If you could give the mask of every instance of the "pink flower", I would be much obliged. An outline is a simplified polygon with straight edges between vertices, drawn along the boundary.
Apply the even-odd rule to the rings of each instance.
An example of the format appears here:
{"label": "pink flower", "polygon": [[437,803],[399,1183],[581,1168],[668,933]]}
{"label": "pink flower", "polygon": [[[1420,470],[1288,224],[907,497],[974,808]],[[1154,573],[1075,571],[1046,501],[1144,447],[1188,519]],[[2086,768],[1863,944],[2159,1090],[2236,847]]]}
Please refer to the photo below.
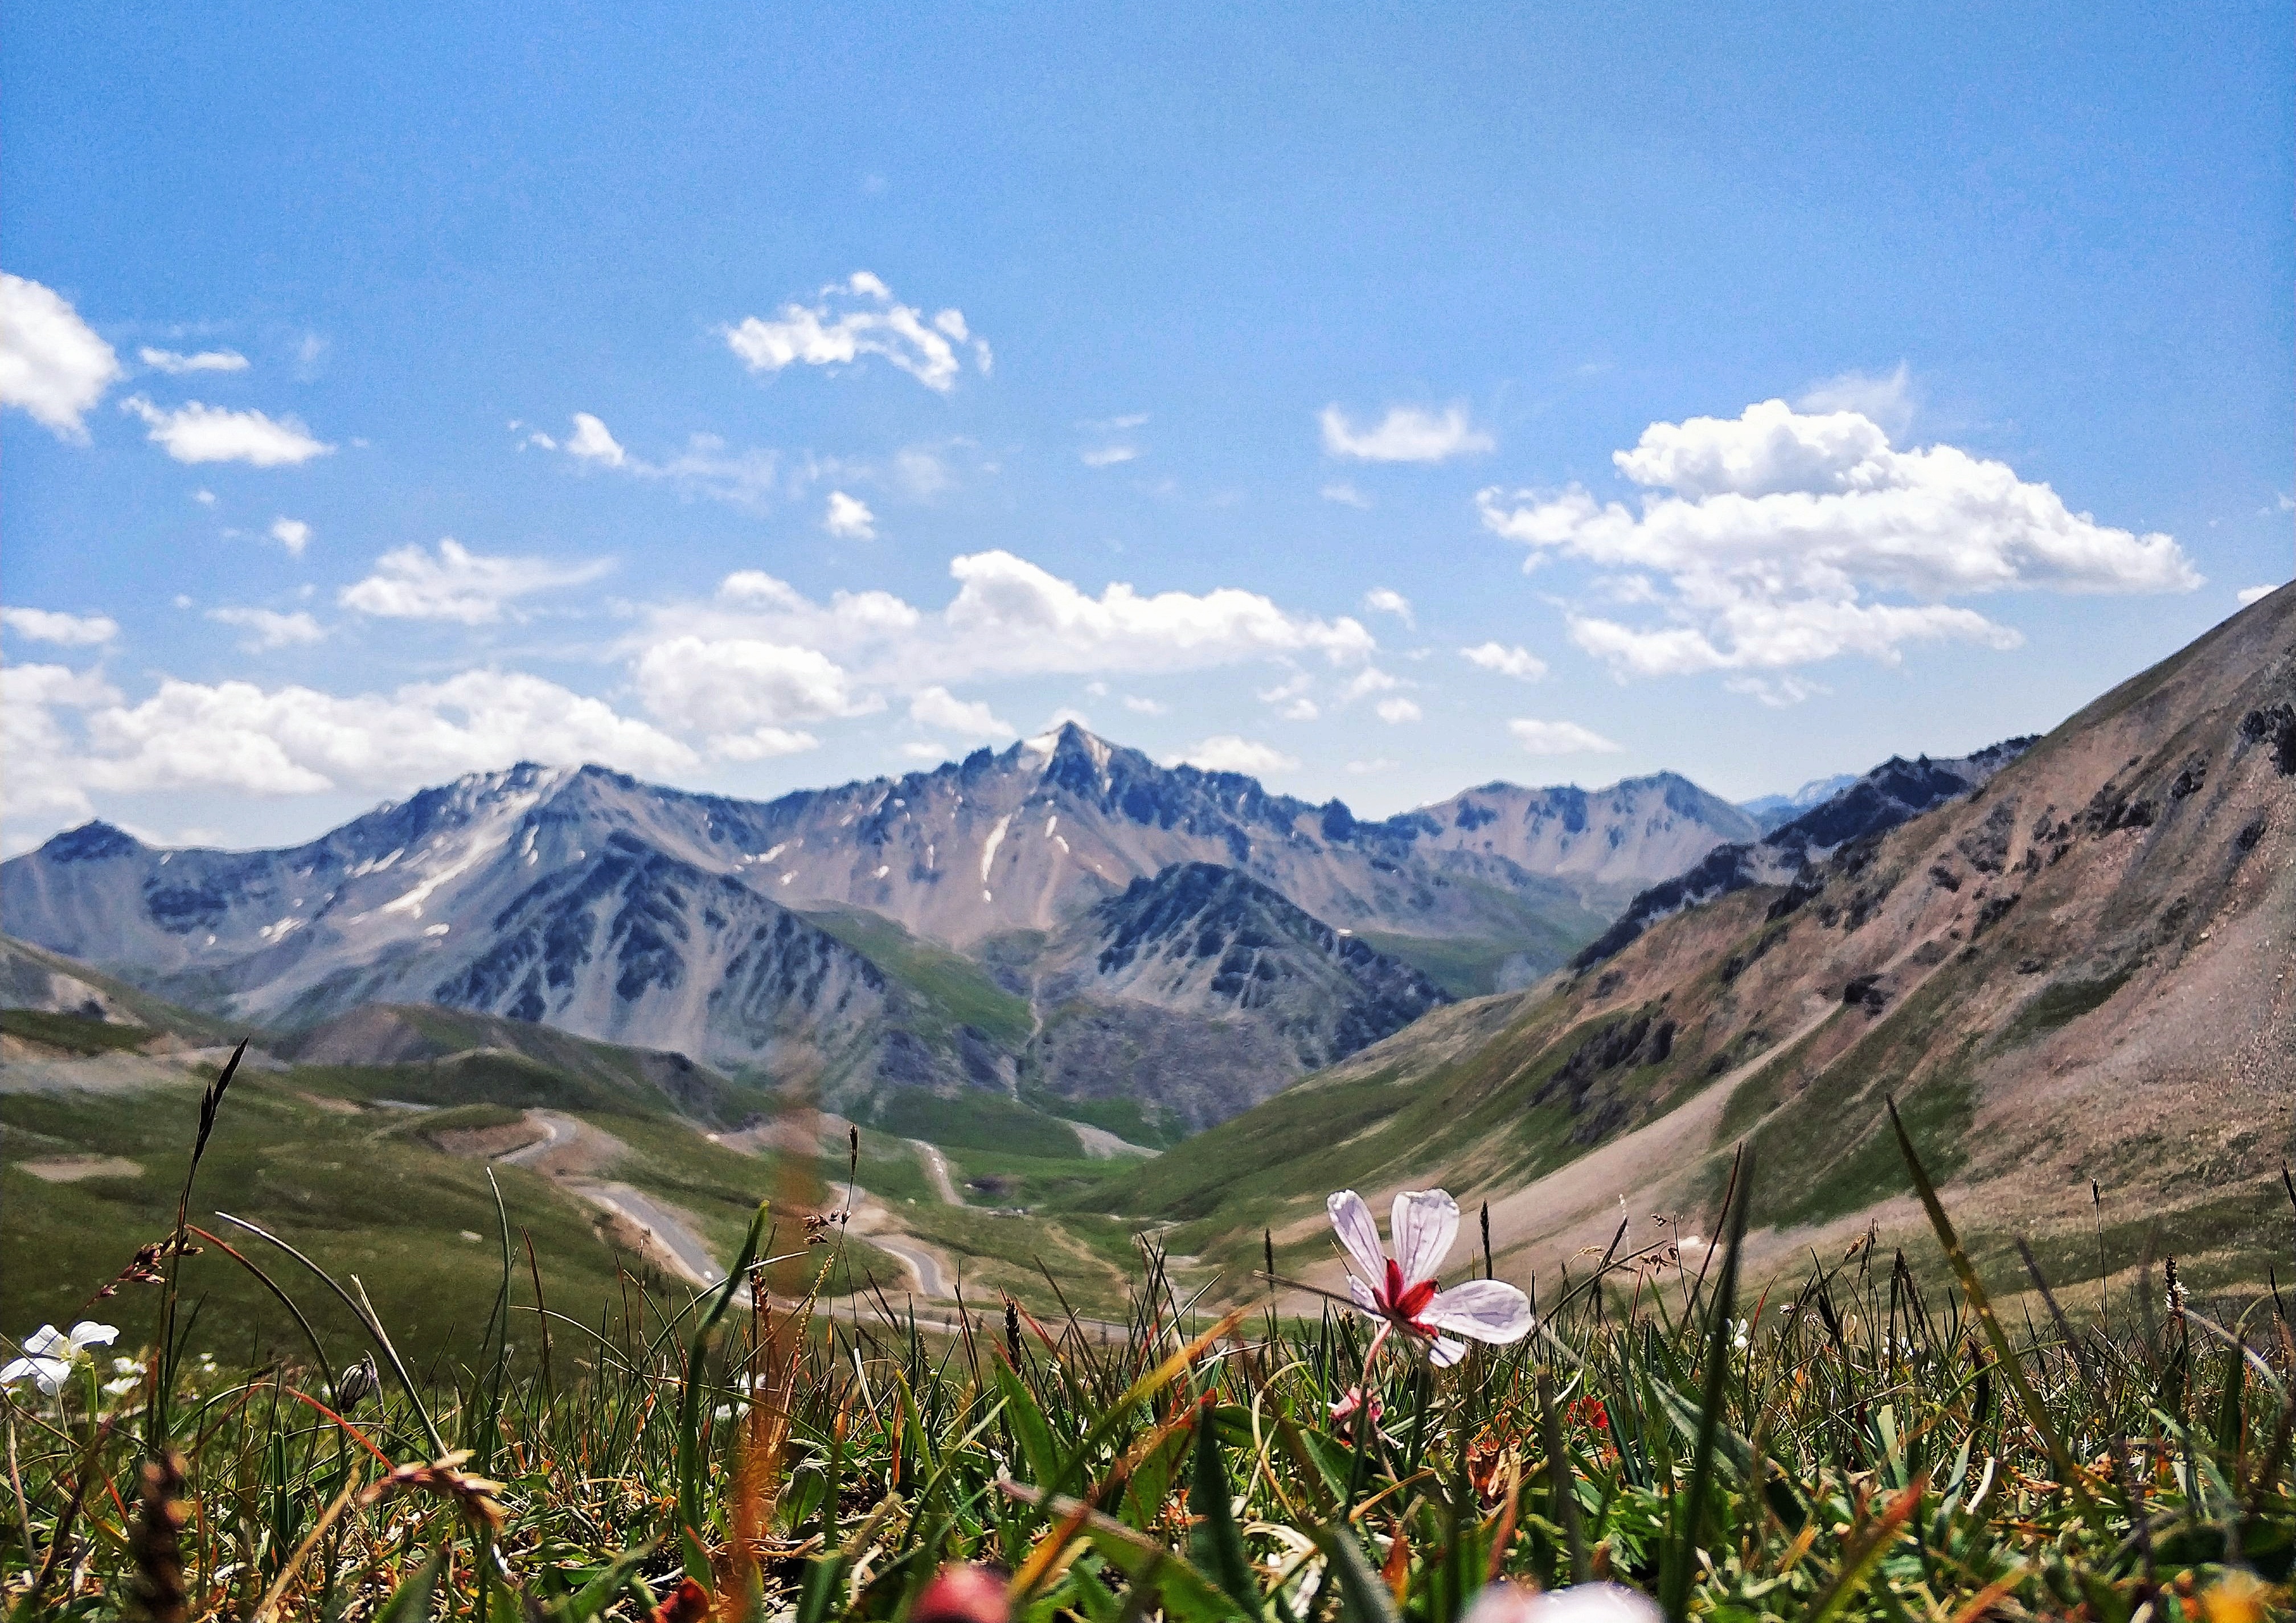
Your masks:
{"label": "pink flower", "polygon": [[1469,1280],[1447,1291],[1438,1290],[1435,1277],[1456,1235],[1459,1208],[1447,1192],[1407,1191],[1398,1195],[1391,1209],[1392,1259],[1382,1247],[1374,1220],[1364,1201],[1353,1190],[1333,1193],[1326,1202],[1331,1219],[1353,1263],[1348,1281],[1351,1297],[1364,1312],[1384,1321],[1381,1336],[1396,1328],[1430,1342],[1430,1359],[1439,1367],[1456,1364],[1465,1352],[1460,1335],[1495,1344],[1513,1343],[1528,1333],[1533,1323],[1529,1304],[1520,1289],[1494,1280]]}
{"label": "pink flower", "polygon": [[[1336,1431],[1344,1436],[1350,1434],[1352,1419],[1365,1407],[1365,1394],[1362,1387],[1350,1387],[1341,1400],[1329,1405],[1330,1418]],[[1369,1422],[1376,1430],[1383,1415],[1383,1405],[1376,1393],[1371,1393],[1368,1399]]]}

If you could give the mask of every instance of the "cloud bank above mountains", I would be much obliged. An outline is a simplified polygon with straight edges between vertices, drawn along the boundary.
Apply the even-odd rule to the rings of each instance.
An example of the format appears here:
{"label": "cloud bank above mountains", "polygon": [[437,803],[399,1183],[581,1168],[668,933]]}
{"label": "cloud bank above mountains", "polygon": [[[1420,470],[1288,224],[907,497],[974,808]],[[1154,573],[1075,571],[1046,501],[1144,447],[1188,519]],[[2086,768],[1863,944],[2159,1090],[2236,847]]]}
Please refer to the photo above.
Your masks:
{"label": "cloud bank above mountains", "polygon": [[[1904,446],[1917,404],[1906,368],[1878,379],[1854,373],[1724,416],[1654,422],[1610,460],[1625,488],[1455,484],[1458,530],[1514,543],[1561,613],[1562,635],[1541,645],[1521,627],[1521,605],[1488,605],[1499,624],[1420,632],[1425,589],[1312,580],[1303,588],[1362,615],[1303,607],[1234,585],[1145,591],[1112,578],[1095,588],[1001,545],[955,553],[939,602],[872,587],[807,592],[764,569],[733,569],[705,595],[599,596],[618,558],[497,553],[453,539],[390,547],[332,594],[333,623],[312,612],[314,586],[292,604],[215,604],[200,611],[253,660],[343,646],[348,627],[428,639],[421,667],[392,669],[372,634],[346,687],[152,674],[139,699],[107,667],[124,642],[112,614],[12,605],[4,619],[12,638],[56,650],[4,672],[10,840],[94,809],[94,796],[201,789],[259,795],[403,793],[420,783],[524,758],[676,775],[818,750],[840,725],[884,717],[918,760],[1015,734],[1013,699],[969,689],[1050,679],[1143,679],[1273,665],[1275,680],[1238,684],[1273,725],[1428,726],[1447,681],[1554,693],[1568,647],[1620,682],[1717,674],[1727,690],[1782,705],[1827,691],[1806,668],[1850,654],[1892,666],[1922,642],[2014,649],[2021,635],[1969,602],[2017,591],[2072,594],[2187,592],[2202,577],[2173,537],[2106,525],[1999,461],[1947,444]],[[857,561],[880,558],[950,486],[959,434],[869,460],[730,447],[706,432],[666,456],[633,453],[597,414],[572,411],[557,434],[512,422],[517,447],[551,453],[569,478],[608,476],[786,513]],[[957,308],[926,314],[866,271],[715,332],[750,373],[897,372],[941,398],[992,373],[993,353]],[[17,407],[66,445],[90,444],[92,413],[128,367],[53,289],[0,277],[0,405]],[[118,404],[165,457],[184,464],[231,463],[290,480],[338,451],[290,414],[135,394]],[[1446,463],[1498,452],[1498,438],[1458,405],[1316,413],[1314,451],[1377,478],[1455,479]],[[1572,708],[1561,693],[1545,718],[1482,715],[1496,746],[1580,764],[1633,747],[1554,710]],[[1171,758],[1278,775],[1301,767],[1300,734],[1276,743],[1220,730]],[[589,620],[555,679],[515,668],[490,633]],[[144,377],[233,380],[256,369],[238,350],[139,348]],[[1139,414],[1073,422],[1094,439],[1045,453],[1111,468],[1136,455]],[[290,560],[307,562],[312,524],[280,516],[266,532]],[[1349,484],[1322,495],[1359,511],[1371,503]],[[1161,717],[1169,706],[1130,693],[1128,712]],[[457,638],[470,668],[439,677]],[[1367,619],[1404,644],[1383,651]]]}

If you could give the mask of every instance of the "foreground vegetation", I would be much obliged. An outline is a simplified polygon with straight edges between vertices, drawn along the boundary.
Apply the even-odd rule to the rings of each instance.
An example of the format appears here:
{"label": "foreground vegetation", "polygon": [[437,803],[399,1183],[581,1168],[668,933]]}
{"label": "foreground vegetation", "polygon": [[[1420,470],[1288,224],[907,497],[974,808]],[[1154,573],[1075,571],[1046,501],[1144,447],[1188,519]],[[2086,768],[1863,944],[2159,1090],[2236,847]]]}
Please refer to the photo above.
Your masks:
{"label": "foreground vegetation", "polygon": [[[754,1263],[822,1279],[838,1265],[836,1212],[760,1209],[733,1274],[762,1288],[675,1298],[625,1276],[612,1309],[591,1323],[561,1312],[504,1203],[491,1211],[494,1299],[460,1360],[411,1367],[360,1286],[285,1234],[193,1221],[190,1178],[229,1099],[210,1086],[177,1217],[73,1331],[29,1348],[6,1398],[8,1502],[0,1521],[0,1587],[14,1617],[625,1618],[903,1618],[946,1562],[994,1563],[1015,1615],[1083,1619],[1453,1619],[1494,1577],[1550,1588],[1604,1578],[1649,1592],[1672,1617],[1958,1623],[1985,1616],[2245,1619],[2284,1609],[2296,1520],[2285,1480],[2296,1348],[2275,1297],[2203,1312],[2165,1276],[2074,1322],[2031,1276],[2034,1315],[1996,1316],[1902,1134],[1898,1140],[1960,1291],[1925,1294],[1906,1260],[1866,1243],[1789,1286],[1739,1281],[1736,1244],[1607,1257],[1549,1294],[1536,1334],[1439,1372],[1399,1332],[1374,1352],[1371,1324],[1341,1306],[1303,1322],[1248,1307],[1213,1319],[1180,1294],[1149,1246],[1124,1324],[1032,1313],[1008,1298],[966,1319],[923,1321],[874,1302],[776,1299]],[[299,1326],[295,1350],[241,1368],[191,1354],[203,1278],[242,1275]],[[1726,1201],[1742,1225],[1751,1168]]]}

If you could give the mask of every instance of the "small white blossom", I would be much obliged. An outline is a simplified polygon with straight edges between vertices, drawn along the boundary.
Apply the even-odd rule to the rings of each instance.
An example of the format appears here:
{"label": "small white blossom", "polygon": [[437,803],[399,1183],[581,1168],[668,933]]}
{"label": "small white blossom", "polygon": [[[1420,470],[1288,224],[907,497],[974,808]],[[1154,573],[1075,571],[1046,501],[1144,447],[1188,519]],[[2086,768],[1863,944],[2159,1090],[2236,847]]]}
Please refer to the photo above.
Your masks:
{"label": "small white blossom", "polygon": [[15,1385],[29,1378],[44,1393],[53,1396],[62,1390],[76,1365],[90,1357],[89,1348],[111,1344],[119,1335],[117,1328],[93,1321],[80,1321],[67,1333],[45,1324],[22,1343],[25,1355],[0,1368],[0,1387]]}

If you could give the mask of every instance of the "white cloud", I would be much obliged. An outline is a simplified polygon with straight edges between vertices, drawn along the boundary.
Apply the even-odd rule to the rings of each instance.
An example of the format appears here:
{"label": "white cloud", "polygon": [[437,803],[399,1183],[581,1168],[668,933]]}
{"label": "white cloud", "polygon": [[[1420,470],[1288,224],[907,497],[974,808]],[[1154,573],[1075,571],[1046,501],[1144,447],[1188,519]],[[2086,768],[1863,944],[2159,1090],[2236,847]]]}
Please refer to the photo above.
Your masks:
{"label": "white cloud", "polygon": [[1507,722],[1508,730],[1529,753],[1540,756],[1620,752],[1623,747],[1574,722],[1517,718]]}
{"label": "white cloud", "polygon": [[313,438],[300,422],[291,416],[275,420],[256,410],[235,411],[192,402],[173,409],[160,408],[140,395],[123,400],[121,408],[141,418],[149,427],[148,439],[161,446],[174,460],[187,463],[242,462],[258,467],[296,465],[332,452],[334,447]]}
{"label": "white cloud", "polygon": [[201,373],[235,373],[247,370],[250,363],[244,355],[230,350],[204,351],[189,354],[144,346],[139,352],[139,357],[144,367],[171,375]]}
{"label": "white cloud", "polygon": [[1390,588],[1376,587],[1366,593],[1361,602],[1366,611],[1391,614],[1401,619],[1406,627],[1415,628],[1415,619],[1412,603],[1405,595]]}
{"label": "white cloud", "polygon": [[832,490],[829,495],[822,526],[826,534],[843,539],[873,540],[876,537],[874,514],[865,503],[841,490]]}
{"label": "white cloud", "polygon": [[934,684],[911,698],[908,713],[911,720],[922,726],[972,737],[1008,737],[1015,734],[1015,728],[995,716],[986,701],[966,701],[956,699],[946,687]]}
{"label": "white cloud", "polygon": [[603,759],[640,773],[668,774],[694,765],[693,751],[647,725],[616,714],[609,705],[523,673],[476,669],[438,683],[407,684],[389,694],[338,696],[297,685],[267,690],[242,680],[210,684],[163,678],[152,697],[131,707],[100,680],[50,667],[18,666],[0,672],[5,701],[0,714],[9,748],[10,816],[86,815],[89,791],[142,792],[190,788],[286,796],[340,789],[395,794],[470,771],[501,768],[523,758],[565,765]]}
{"label": "white cloud", "polygon": [[33,640],[65,646],[89,646],[109,642],[119,634],[118,623],[107,616],[78,616],[70,613],[12,606],[0,609],[0,622],[9,630]]}
{"label": "white cloud", "polygon": [[1521,645],[1507,646],[1493,641],[1459,650],[1460,656],[1479,668],[1521,681],[1538,681],[1548,674],[1546,663]]}
{"label": "white cloud", "polygon": [[994,362],[988,344],[972,334],[960,311],[944,308],[928,321],[921,308],[898,302],[882,281],[868,272],[857,272],[845,283],[824,288],[814,304],[785,303],[774,322],[752,316],[722,331],[729,347],[753,373],[777,373],[790,365],[849,365],[867,354],[881,357],[939,393],[951,390],[962,370],[959,346],[969,346],[978,372],[988,374]]}
{"label": "white cloud", "polygon": [[880,708],[882,701],[857,694],[848,672],[816,650],[741,638],[709,640],[687,635],[645,648],[633,669],[640,698],[651,713],[676,728],[707,734],[709,753],[737,759],[754,759],[814,747],[814,735],[791,730],[789,724],[854,716]]}
{"label": "white cloud", "polygon": [[1293,722],[1308,722],[1318,719],[1321,712],[1318,704],[1310,698],[1298,697],[1283,704],[1278,712],[1279,718]]}
{"label": "white cloud", "polygon": [[1368,510],[1373,504],[1349,483],[1345,481],[1336,481],[1324,486],[1319,492],[1324,499],[1361,510]]}
{"label": "white cloud", "polygon": [[1081,429],[1102,434],[1121,433],[1145,425],[1151,419],[1148,414],[1139,413],[1119,415],[1103,419],[1085,420],[1078,422],[1076,426]]}
{"label": "white cloud", "polygon": [[1882,426],[1891,436],[1901,436],[1910,430],[1917,405],[1907,365],[1902,360],[1891,373],[1876,375],[1850,370],[1812,385],[1794,403],[1801,413],[1822,414],[1846,412],[1860,414]]}
{"label": "white cloud", "polygon": [[2245,607],[2260,601],[2279,589],[2278,585],[2264,584],[2241,589],[2237,594],[2237,600],[2241,606]]}
{"label": "white cloud", "polygon": [[1142,453],[1136,446],[1119,443],[1084,450],[1079,455],[1084,465],[1096,469],[1122,464],[1137,459]]}
{"label": "white cloud", "polygon": [[268,532],[272,539],[282,545],[291,556],[300,557],[308,545],[311,534],[311,527],[308,522],[283,516],[275,520]]}
{"label": "white cloud", "polygon": [[[1570,619],[1572,640],[1625,676],[1792,667],[1854,652],[1894,663],[1906,640],[1947,637],[2015,647],[2019,635],[1944,598],[2026,586],[2080,593],[2189,590],[2202,579],[2171,537],[2116,529],[2070,511],[2049,486],[2020,480],[2011,468],[1946,445],[1898,452],[1876,422],[1853,411],[1808,416],[1774,399],[1750,407],[1737,419],[1652,423],[1634,448],[1613,455],[1621,474],[1645,489],[1636,510],[1573,486],[1559,493],[1482,491],[1477,497],[1486,528],[1529,546],[1527,570],[1553,553],[1666,577],[1670,597],[1644,578],[1634,584],[1660,602],[1670,625],[1637,627],[1581,612]],[[1866,601],[1877,590],[1923,599],[1912,604]]]}
{"label": "white cloud", "polygon": [[961,588],[942,616],[969,666],[1017,672],[1159,670],[1206,667],[1258,656],[1319,652],[1336,663],[1369,656],[1376,643],[1359,622],[1345,616],[1332,622],[1287,613],[1265,596],[1226,586],[1200,594],[1171,591],[1144,596],[1124,583],[1111,584],[1096,598],[1025,560],[1001,550],[955,557],[949,566]]}
{"label": "white cloud", "polygon": [[[563,448],[567,454],[579,460],[611,467],[622,467],[627,460],[626,452],[598,417],[587,413],[577,412],[571,416],[575,430],[564,441]],[[552,448],[547,437],[537,435],[533,438],[545,448]]]}
{"label": "white cloud", "polygon": [[316,643],[324,639],[325,632],[308,612],[283,613],[266,609],[248,607],[224,607],[209,611],[206,618],[219,623],[242,627],[251,634],[241,646],[250,652],[270,651],[287,646]]}
{"label": "white cloud", "polygon": [[1151,698],[1135,695],[1126,695],[1122,701],[1123,707],[1132,713],[1152,717],[1168,714],[1169,707],[1166,703]]}
{"label": "white cloud", "polygon": [[203,505],[213,506],[217,500],[213,491],[204,488],[201,488],[193,491],[192,499]]}
{"label": "white cloud", "polygon": [[538,592],[584,584],[607,572],[613,565],[606,559],[562,566],[539,558],[493,557],[472,553],[451,537],[440,540],[435,559],[417,545],[397,549],[378,558],[373,574],[343,589],[339,595],[340,605],[376,617],[450,621],[471,626],[497,622],[510,600]]}
{"label": "white cloud", "polygon": [[1357,430],[1338,406],[1332,404],[1320,413],[1323,447],[1327,455],[1374,462],[1433,463],[1458,455],[1491,450],[1495,442],[1487,432],[1472,427],[1464,408],[1454,405],[1439,415],[1416,407],[1391,406],[1378,425]]}
{"label": "white cloud", "polygon": [[1269,745],[1230,734],[1210,736],[1188,750],[1166,758],[1165,766],[1190,764],[1206,771],[1262,775],[1296,768],[1300,762]]}
{"label": "white cloud", "polygon": [[0,272],[0,406],[21,408],[61,439],[82,444],[88,439],[82,417],[121,373],[120,365],[111,347],[82,321],[70,303],[42,283]]}
{"label": "white cloud", "polygon": [[1349,703],[1374,693],[1391,691],[1400,685],[1398,679],[1376,667],[1366,666],[1348,683],[1341,692],[1341,703]]}
{"label": "white cloud", "polygon": [[1392,725],[1416,723],[1423,718],[1422,708],[1411,700],[1398,696],[1382,701],[1374,706],[1374,712],[1383,722]]}

